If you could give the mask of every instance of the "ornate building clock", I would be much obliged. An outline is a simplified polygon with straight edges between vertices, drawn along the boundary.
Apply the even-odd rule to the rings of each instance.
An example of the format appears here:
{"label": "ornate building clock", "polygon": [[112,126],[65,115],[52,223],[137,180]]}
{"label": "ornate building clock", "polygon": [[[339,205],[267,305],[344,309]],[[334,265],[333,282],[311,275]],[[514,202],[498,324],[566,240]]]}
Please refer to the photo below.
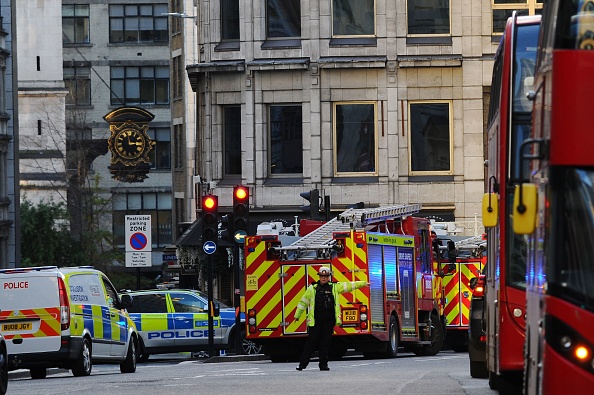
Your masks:
{"label": "ornate building clock", "polygon": [[126,182],[141,182],[146,178],[151,166],[149,154],[155,145],[155,141],[151,140],[147,133],[148,127],[148,123],[155,117],[144,109],[133,107],[124,107],[113,111],[103,118],[110,124],[111,135],[108,140],[108,147],[112,155],[110,169],[113,178]]}
{"label": "ornate building clock", "polygon": [[141,156],[146,149],[147,143],[143,135],[138,130],[132,129],[125,129],[118,132],[115,137],[115,149],[120,157],[129,160],[135,159]]}

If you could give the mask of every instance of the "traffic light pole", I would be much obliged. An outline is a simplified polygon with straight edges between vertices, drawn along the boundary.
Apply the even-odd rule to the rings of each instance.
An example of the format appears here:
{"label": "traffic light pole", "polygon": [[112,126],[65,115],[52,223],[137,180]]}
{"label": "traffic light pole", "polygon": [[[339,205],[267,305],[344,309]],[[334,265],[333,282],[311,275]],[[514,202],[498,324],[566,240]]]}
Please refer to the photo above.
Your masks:
{"label": "traffic light pole", "polygon": [[208,353],[210,359],[214,356],[214,322],[213,318],[214,310],[213,277],[213,258],[210,253],[207,257],[207,271],[208,293],[207,291],[209,305],[208,324]]}
{"label": "traffic light pole", "polygon": [[234,295],[235,317],[235,328],[242,328],[235,331],[235,335],[236,355],[240,355],[242,352],[242,345],[241,332],[245,329],[241,327],[240,316],[241,312],[240,281],[240,273],[239,250],[239,245],[234,241],[233,252],[234,274]]}

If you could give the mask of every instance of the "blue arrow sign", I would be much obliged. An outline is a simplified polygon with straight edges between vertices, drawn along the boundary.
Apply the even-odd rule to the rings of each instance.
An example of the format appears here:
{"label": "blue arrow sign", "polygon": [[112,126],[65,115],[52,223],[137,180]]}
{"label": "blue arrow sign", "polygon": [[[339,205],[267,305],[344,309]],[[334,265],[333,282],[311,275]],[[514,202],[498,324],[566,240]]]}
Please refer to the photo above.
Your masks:
{"label": "blue arrow sign", "polygon": [[216,251],[217,247],[217,245],[212,241],[208,241],[203,244],[203,251],[207,254],[212,254]]}

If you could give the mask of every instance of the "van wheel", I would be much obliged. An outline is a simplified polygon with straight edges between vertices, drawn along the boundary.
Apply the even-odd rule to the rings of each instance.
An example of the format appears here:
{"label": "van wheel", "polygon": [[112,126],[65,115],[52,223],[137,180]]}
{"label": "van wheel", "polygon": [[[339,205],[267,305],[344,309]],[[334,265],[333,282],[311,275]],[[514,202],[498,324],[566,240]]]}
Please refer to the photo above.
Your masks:
{"label": "van wheel", "polygon": [[32,379],[45,379],[47,375],[47,369],[45,368],[36,367],[30,369],[30,375]]}
{"label": "van wheel", "polygon": [[91,374],[92,366],[92,352],[89,340],[86,336],[83,340],[82,345],[79,356],[72,364],[72,372],[74,376],[88,376]]}
{"label": "van wheel", "polygon": [[134,373],[136,370],[136,354],[135,339],[131,337],[130,340],[127,354],[126,358],[120,365],[120,369],[121,373]]}

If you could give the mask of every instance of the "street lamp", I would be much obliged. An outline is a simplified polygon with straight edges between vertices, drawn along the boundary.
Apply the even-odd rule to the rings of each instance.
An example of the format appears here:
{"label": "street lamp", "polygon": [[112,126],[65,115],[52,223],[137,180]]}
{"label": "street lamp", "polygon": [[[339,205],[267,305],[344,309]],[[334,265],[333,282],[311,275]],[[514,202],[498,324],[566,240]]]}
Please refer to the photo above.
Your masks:
{"label": "street lamp", "polygon": [[[184,12],[181,13],[177,12],[169,12],[167,13],[161,13],[161,16],[170,16],[175,18],[190,19],[196,19],[196,16],[192,15],[189,15]],[[197,46],[195,30],[196,28],[196,22],[194,22],[194,26],[192,26],[192,44],[191,42],[193,57],[192,61],[195,65],[197,63],[196,56],[196,46]],[[187,47],[184,33],[184,48]],[[184,25],[184,32],[185,30],[185,23]]]}

